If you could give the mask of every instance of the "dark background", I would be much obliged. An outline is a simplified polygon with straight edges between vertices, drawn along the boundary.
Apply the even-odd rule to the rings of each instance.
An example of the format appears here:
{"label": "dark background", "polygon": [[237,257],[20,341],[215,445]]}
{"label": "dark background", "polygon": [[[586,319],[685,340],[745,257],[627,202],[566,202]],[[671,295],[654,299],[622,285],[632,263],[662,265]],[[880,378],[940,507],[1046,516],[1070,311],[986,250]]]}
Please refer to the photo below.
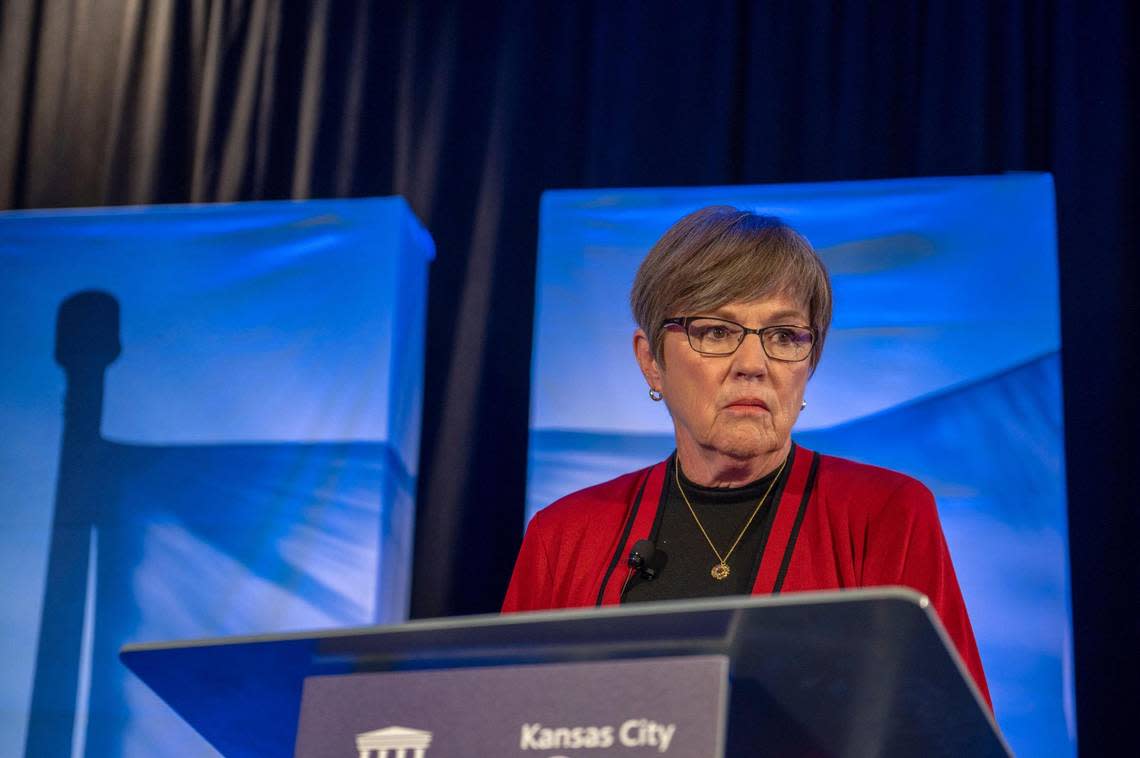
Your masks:
{"label": "dark background", "polygon": [[365,2],[7,0],[0,5],[0,209],[402,194],[428,227],[439,246],[431,281],[413,615],[424,617],[496,610],[522,536],[532,315],[539,197],[543,189],[820,181],[1050,170],[1057,183],[1072,580],[1080,749],[1092,756],[1129,746],[1140,672],[1140,571],[1137,567],[1137,326],[1137,196],[1140,11],[1131,2],[987,2],[976,0],[882,3],[870,11],[860,2]]}

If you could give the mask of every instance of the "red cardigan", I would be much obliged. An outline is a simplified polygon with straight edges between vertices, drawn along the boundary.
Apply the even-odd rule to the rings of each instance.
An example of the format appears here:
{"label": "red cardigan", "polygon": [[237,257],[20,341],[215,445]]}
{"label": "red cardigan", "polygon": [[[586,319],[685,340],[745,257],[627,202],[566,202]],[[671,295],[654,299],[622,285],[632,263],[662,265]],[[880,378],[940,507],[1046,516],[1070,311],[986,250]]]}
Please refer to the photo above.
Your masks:
{"label": "red cardigan", "polygon": [[[752,591],[756,594],[896,585],[907,586],[927,595],[987,703],[990,697],[973,633],[930,491],[918,481],[897,472],[815,453],[797,446]],[[502,609],[506,612],[617,604],[626,574],[624,559],[636,541],[648,538],[663,498],[666,461],[566,496],[536,514],[526,532]]]}

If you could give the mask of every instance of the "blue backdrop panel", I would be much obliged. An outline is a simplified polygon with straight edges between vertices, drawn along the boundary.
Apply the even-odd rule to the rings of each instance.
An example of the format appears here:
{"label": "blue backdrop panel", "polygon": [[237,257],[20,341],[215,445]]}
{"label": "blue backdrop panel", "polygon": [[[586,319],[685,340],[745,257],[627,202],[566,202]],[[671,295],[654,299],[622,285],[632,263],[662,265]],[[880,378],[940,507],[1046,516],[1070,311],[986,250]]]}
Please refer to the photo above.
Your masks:
{"label": "blue backdrop panel", "polygon": [[1075,752],[1061,391],[1058,354],[1060,343],[1053,187],[1048,175],[1025,175],[771,186],[547,192],[543,197],[540,233],[527,501],[528,517],[561,495],[662,459],[673,449],[672,427],[663,405],[651,403],[633,357],[628,293],[637,267],[652,243],[679,217],[704,205],[722,203],[782,217],[811,239],[832,272],[836,314],[819,369],[807,387],[807,404],[793,437],[810,448],[903,471],[923,480],[934,492],[985,664],[999,722],[1016,752],[1027,755],[1070,755]]}
{"label": "blue backdrop panel", "polygon": [[119,664],[116,650],[126,642],[401,621],[407,612],[419,432],[426,284],[433,243],[400,198],[0,214],[0,320],[5,370],[0,376],[0,504],[0,565],[6,588],[0,627],[8,670],[1,680],[0,754],[119,756],[210,754],[208,746]]}

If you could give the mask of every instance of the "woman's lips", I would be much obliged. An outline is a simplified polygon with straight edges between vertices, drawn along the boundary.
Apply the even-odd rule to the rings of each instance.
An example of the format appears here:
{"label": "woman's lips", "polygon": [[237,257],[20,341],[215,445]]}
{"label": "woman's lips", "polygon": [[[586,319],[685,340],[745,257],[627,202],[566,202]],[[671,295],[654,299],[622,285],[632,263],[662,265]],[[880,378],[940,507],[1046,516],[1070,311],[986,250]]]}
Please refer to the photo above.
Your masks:
{"label": "woman's lips", "polygon": [[739,412],[750,413],[756,413],[769,411],[765,403],[758,400],[739,400],[731,403],[726,406],[727,409]]}

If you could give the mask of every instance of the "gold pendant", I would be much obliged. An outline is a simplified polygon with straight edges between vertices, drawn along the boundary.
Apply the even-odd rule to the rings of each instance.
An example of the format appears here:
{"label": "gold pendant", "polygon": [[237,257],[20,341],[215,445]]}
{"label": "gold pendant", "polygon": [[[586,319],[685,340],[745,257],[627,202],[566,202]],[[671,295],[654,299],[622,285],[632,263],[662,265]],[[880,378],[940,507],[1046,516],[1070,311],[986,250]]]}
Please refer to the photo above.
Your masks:
{"label": "gold pendant", "polygon": [[728,577],[730,573],[730,569],[728,565],[722,562],[713,566],[710,573],[715,580],[721,581]]}

